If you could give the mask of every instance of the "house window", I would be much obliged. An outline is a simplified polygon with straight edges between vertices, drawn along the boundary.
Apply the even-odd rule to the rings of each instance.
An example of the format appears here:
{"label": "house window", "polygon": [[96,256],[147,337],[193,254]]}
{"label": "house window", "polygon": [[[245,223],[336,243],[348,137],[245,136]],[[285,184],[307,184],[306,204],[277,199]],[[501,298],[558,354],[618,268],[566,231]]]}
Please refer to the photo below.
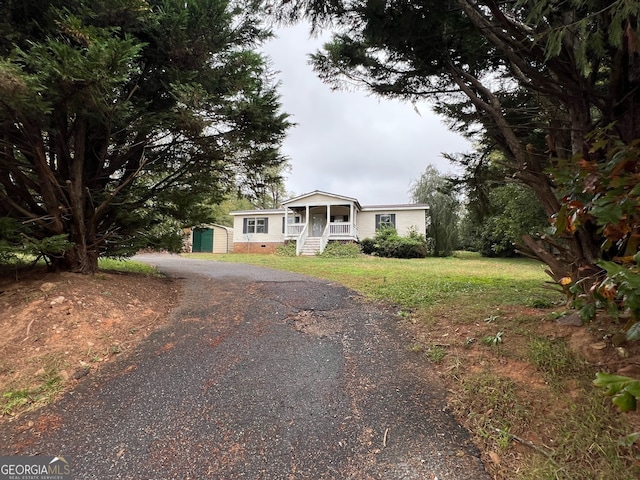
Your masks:
{"label": "house window", "polygon": [[396,214],[376,214],[375,220],[376,224],[376,231],[384,228],[396,228]]}
{"label": "house window", "polygon": [[247,218],[243,219],[243,234],[260,233],[268,233],[268,217],[254,217],[252,218]]}
{"label": "house window", "polygon": [[348,216],[346,215],[336,215],[330,217],[330,222],[335,223],[347,222],[348,220]]}

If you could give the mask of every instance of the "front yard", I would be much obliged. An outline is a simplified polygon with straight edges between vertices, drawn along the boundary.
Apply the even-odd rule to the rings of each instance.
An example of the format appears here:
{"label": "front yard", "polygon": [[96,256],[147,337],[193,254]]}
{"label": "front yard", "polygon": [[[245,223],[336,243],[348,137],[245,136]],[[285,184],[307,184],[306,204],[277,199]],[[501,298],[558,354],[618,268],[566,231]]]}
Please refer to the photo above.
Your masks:
{"label": "front yard", "polygon": [[306,274],[343,284],[374,300],[389,302],[397,306],[398,320],[412,332],[414,341],[405,347],[415,353],[416,361],[432,362],[448,392],[448,404],[460,421],[473,432],[489,471],[498,479],[640,479],[640,450],[637,446],[625,446],[622,437],[640,430],[640,415],[636,412],[621,415],[592,383],[597,371],[618,372],[640,379],[640,345],[619,345],[613,341],[617,326],[604,317],[584,327],[558,323],[566,313],[563,296],[550,286],[542,264],[522,259],[486,259],[470,253],[461,253],[452,258],[409,260],[384,259],[364,256],[357,259],[338,259],[315,257],[283,257],[275,255],[196,255],[210,260],[248,263]]}
{"label": "front yard", "polygon": [[[489,471],[498,479],[640,479],[640,449],[624,436],[640,430],[640,415],[636,412],[621,415],[592,383],[597,371],[617,372],[640,379],[640,345],[616,342],[616,325],[604,317],[584,327],[557,322],[565,314],[564,297],[549,287],[541,264],[521,259],[485,259],[473,254],[463,253],[444,259],[395,260],[364,256],[354,258],[288,257],[273,255],[187,255],[210,260],[240,262],[303,273],[346,285],[366,297],[396,306],[397,321],[413,335],[405,347],[415,355],[415,362],[431,362],[447,390],[449,407],[473,434]],[[0,375],[2,420],[9,422],[14,415],[54,400],[61,391],[72,387],[81,378],[133,348],[139,340],[165,321],[177,292],[177,284],[149,275],[102,272],[91,278],[68,274],[33,274],[17,277],[13,274],[2,279],[3,339],[0,345]],[[20,428],[48,428],[38,424]]]}

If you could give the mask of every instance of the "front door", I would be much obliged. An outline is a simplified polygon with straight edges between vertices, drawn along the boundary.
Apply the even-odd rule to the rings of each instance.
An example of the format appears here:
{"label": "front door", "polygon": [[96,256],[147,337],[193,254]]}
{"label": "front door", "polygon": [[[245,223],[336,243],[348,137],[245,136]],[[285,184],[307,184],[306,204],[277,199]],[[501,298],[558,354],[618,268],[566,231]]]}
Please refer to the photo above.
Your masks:
{"label": "front door", "polygon": [[321,237],[324,231],[326,224],[326,214],[311,214],[311,232],[310,237]]}

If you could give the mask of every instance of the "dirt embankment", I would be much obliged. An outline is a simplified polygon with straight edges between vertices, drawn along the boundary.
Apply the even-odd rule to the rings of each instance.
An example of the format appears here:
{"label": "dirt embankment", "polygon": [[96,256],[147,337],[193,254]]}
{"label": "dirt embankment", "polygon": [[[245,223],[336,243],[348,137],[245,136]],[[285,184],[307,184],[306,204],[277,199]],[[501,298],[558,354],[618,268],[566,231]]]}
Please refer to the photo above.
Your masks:
{"label": "dirt embankment", "polygon": [[50,401],[59,392],[74,385],[79,379],[125,352],[131,350],[147,334],[165,322],[178,297],[180,285],[170,279],[133,274],[100,272],[93,277],[69,273],[52,273],[42,270],[33,270],[0,277],[0,388],[1,422],[21,411]]}

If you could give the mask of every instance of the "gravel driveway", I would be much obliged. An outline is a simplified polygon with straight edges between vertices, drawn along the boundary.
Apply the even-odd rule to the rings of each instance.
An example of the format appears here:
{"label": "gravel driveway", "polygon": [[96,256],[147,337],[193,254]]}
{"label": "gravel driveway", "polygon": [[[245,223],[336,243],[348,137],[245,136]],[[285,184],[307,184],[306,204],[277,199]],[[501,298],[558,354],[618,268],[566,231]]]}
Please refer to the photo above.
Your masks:
{"label": "gravel driveway", "polygon": [[489,479],[468,434],[446,409],[443,389],[421,356],[408,350],[411,340],[400,328],[394,310],[365,300],[341,286],[291,273],[238,264],[193,260],[170,255],[146,255],[136,258],[158,266],[164,273],[184,279],[184,294],[167,327],[154,331],[116,371],[83,381],[75,390],[49,409],[62,419],[62,426],[34,441],[23,454],[62,454],[71,460],[76,479],[342,479],[465,479]]}

